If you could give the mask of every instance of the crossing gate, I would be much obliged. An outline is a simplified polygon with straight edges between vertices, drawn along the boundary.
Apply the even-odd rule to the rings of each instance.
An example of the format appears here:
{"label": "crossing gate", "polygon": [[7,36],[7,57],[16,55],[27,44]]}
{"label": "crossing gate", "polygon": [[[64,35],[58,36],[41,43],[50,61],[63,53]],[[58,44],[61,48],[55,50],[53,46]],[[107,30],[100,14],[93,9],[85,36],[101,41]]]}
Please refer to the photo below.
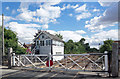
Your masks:
{"label": "crossing gate", "polygon": [[[58,70],[73,71],[77,71],[92,72],[109,72],[108,57],[109,56],[107,52],[103,53],[96,53],[80,54],[71,54],[57,55],[43,54],[33,55],[35,54],[28,55],[30,54],[26,55],[27,54],[23,55],[15,55],[13,52],[12,59],[12,66],[17,66],[29,68],[41,69],[54,70]],[[57,60],[57,57],[60,58],[58,57],[63,56],[63,59],[59,60]],[[52,66],[50,61],[54,62],[53,63],[53,64]],[[46,62],[48,62],[49,66],[46,65]]]}

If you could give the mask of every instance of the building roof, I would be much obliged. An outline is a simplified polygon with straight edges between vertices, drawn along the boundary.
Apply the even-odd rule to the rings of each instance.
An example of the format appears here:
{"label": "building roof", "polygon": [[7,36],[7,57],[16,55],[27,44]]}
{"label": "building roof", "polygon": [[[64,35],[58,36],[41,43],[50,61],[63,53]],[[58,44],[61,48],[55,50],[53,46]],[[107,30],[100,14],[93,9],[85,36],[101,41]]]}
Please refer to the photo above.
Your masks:
{"label": "building roof", "polygon": [[117,42],[120,43],[120,40],[116,40],[113,42]]}
{"label": "building roof", "polygon": [[25,44],[24,42],[23,46],[26,48],[28,48],[32,46],[32,44]]}
{"label": "building roof", "polygon": [[41,34],[43,33],[47,35],[49,36],[47,37],[51,37],[49,38],[62,42],[64,42],[62,39],[54,35],[53,35],[46,31],[43,31],[39,30],[38,33],[36,33],[35,37],[34,35],[35,39],[34,40]]}

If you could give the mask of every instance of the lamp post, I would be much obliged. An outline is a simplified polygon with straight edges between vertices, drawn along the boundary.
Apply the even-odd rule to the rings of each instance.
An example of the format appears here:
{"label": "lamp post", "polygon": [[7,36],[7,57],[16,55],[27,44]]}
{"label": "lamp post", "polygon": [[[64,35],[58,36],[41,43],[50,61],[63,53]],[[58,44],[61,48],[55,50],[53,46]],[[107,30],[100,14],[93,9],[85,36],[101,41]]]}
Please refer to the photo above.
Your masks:
{"label": "lamp post", "polygon": [[2,14],[2,56],[4,56],[5,55],[4,50],[4,14]]}

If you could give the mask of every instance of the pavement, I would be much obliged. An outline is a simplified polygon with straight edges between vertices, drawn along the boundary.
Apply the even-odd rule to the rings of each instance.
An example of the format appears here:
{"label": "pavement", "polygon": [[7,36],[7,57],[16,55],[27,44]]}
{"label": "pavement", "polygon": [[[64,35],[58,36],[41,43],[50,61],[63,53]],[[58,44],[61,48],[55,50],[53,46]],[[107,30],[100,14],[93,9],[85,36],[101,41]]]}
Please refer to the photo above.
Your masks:
{"label": "pavement", "polygon": [[[21,79],[25,78],[30,79],[55,79],[55,78],[59,79],[57,78],[62,79],[60,78],[64,79],[68,78],[69,79],[82,79],[80,78],[85,79],[100,79],[98,78],[103,79],[112,79],[114,78],[104,77],[99,75],[95,73],[89,72],[69,72],[65,71],[67,72],[63,71],[51,71],[51,72],[43,70],[38,70],[36,71],[32,69],[15,69],[17,68],[13,69],[9,69],[5,66],[0,66],[0,72],[3,74],[0,74],[0,78],[5,79]],[[115,79],[120,79],[120,77],[118,78]]]}

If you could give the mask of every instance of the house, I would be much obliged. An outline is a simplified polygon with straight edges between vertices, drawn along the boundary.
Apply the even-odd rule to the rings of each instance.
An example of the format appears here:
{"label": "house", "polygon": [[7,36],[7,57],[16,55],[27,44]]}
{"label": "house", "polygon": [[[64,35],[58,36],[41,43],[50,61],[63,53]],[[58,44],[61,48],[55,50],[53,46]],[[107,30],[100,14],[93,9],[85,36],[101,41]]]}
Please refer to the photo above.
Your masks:
{"label": "house", "polygon": [[[61,55],[62,54],[63,55],[64,53],[64,41],[60,38],[54,35],[53,35],[46,31],[43,31],[39,30],[38,33],[36,33],[35,37],[34,35],[35,39],[34,37],[34,42],[35,54],[46,54],[57,55]],[[59,60],[60,60],[65,57],[63,56],[54,56],[53,59],[54,61],[54,59]]]}
{"label": "house", "polygon": [[31,51],[32,44],[25,44],[24,42],[23,46],[26,48],[30,49]]}

